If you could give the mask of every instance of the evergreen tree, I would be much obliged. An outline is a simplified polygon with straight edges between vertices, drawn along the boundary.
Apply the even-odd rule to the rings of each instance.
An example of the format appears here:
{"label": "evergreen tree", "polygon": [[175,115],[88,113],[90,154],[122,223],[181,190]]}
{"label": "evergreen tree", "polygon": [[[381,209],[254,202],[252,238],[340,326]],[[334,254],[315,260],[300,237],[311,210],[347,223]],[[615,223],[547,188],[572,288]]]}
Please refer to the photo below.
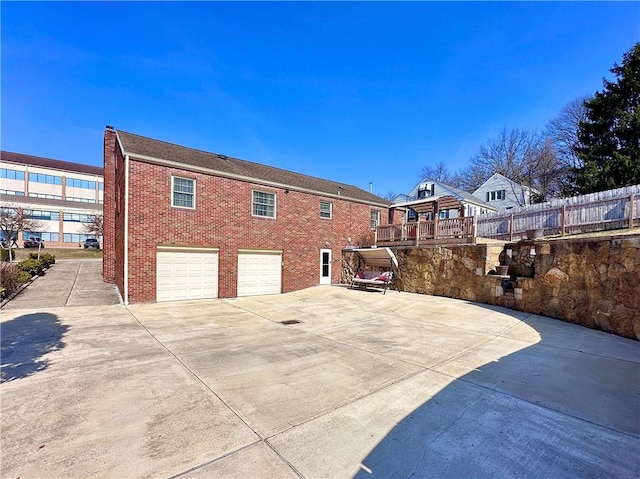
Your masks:
{"label": "evergreen tree", "polygon": [[582,165],[571,169],[576,192],[582,194],[606,190],[640,183],[640,43],[637,43],[630,51],[624,54],[622,65],[615,64],[611,71],[617,79],[612,82],[603,79],[604,90],[596,92],[594,97],[585,102],[586,112],[586,119],[579,123],[579,144],[576,148],[576,153]]}

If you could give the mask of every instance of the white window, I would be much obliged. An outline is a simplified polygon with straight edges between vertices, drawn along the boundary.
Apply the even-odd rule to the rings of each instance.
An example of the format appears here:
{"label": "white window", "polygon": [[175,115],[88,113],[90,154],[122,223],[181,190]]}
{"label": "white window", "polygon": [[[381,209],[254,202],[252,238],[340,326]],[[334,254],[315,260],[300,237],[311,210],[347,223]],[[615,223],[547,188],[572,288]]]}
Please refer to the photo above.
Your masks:
{"label": "white window", "polygon": [[252,191],[252,215],[255,216],[275,218],[276,214],[276,194],[260,191]]}
{"label": "white window", "polygon": [[376,229],[380,222],[380,212],[376,210],[371,210],[370,225],[371,229],[374,230]]}
{"label": "white window", "polygon": [[174,207],[180,207],[194,209],[195,207],[195,181],[196,180],[174,176],[172,178],[172,201],[171,205]]}
{"label": "white window", "polygon": [[496,191],[487,192],[487,201],[497,201],[506,199],[506,190],[494,190]]}
{"label": "white window", "polygon": [[322,218],[331,219],[332,217],[332,203],[330,202],[320,202],[320,217]]}

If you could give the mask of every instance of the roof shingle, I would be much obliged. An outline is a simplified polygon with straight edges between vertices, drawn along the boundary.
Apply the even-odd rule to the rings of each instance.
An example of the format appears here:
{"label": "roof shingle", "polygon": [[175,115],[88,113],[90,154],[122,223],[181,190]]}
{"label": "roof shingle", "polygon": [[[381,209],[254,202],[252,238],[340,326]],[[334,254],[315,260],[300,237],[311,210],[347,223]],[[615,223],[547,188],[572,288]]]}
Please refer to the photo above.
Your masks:
{"label": "roof shingle", "polygon": [[293,189],[300,189],[333,196],[341,196],[348,199],[386,206],[391,203],[386,200],[355,186],[318,178],[248,161],[186,147],[118,130],[117,132],[125,153],[132,157],[144,156],[160,160],[166,160],[184,165],[187,170],[191,167],[209,170],[234,177],[242,177],[259,182],[276,184]]}
{"label": "roof shingle", "polygon": [[64,161],[41,157],[5,151],[0,152],[2,162],[3,161],[36,166],[54,169],[76,173],[88,174],[92,175],[103,176],[103,168],[101,167]]}

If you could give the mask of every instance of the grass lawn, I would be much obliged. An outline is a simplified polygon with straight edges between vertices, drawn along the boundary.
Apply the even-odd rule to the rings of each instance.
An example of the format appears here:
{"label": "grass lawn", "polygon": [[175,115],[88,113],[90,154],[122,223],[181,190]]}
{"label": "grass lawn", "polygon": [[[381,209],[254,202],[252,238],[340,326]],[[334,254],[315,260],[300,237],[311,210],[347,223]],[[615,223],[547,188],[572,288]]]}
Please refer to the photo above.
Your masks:
{"label": "grass lawn", "polygon": [[[102,250],[87,249],[81,248],[48,248],[48,247],[41,250],[41,252],[45,252],[55,256],[56,260],[69,259],[95,259],[102,258]],[[38,248],[27,248],[29,249],[20,248],[13,250],[16,255],[16,260],[19,261],[29,257],[29,253],[38,252]]]}

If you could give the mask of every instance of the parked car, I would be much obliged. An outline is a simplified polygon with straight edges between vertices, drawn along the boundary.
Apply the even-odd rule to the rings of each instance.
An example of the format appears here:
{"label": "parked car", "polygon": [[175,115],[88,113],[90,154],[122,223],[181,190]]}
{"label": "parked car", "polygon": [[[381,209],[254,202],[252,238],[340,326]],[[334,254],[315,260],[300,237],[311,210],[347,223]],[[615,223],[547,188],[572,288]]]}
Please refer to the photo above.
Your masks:
{"label": "parked car", "polygon": [[23,247],[26,248],[44,248],[44,242],[41,238],[35,237],[30,237],[25,240],[24,239]]}
{"label": "parked car", "polygon": [[96,249],[100,249],[100,244],[97,239],[93,238],[87,238],[84,243],[84,249],[92,249],[90,248]]}

